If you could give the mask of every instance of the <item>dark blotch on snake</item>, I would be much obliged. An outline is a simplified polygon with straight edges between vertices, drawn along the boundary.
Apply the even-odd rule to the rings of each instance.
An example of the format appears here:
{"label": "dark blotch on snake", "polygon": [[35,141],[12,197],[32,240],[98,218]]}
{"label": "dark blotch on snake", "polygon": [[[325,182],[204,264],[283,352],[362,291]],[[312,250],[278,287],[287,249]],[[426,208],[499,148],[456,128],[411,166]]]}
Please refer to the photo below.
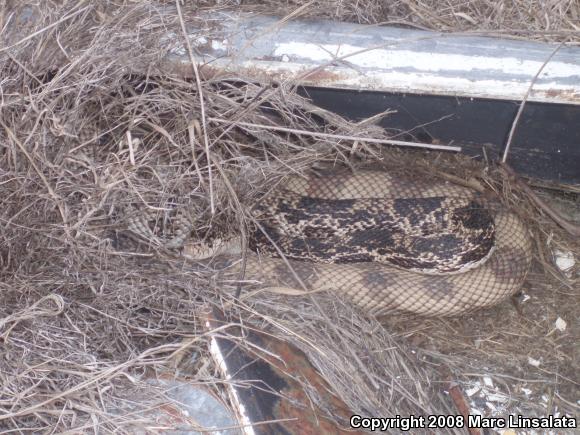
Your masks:
{"label": "dark blotch on snake", "polygon": [[408,219],[411,225],[417,226],[421,224],[426,214],[436,211],[441,208],[442,203],[444,199],[443,197],[428,197],[426,198],[398,198],[393,201],[393,210],[402,218]]}
{"label": "dark blotch on snake", "polygon": [[418,261],[415,259],[397,257],[393,257],[388,259],[388,263],[401,268],[406,269],[417,269],[419,268],[424,269],[434,269],[438,266],[438,262],[424,260]]}
{"label": "dark blotch on snake", "polygon": [[300,209],[307,211],[310,215],[325,214],[335,215],[343,212],[352,213],[352,208],[356,201],[353,199],[337,199],[333,200],[331,199],[315,198],[307,196],[300,196],[297,205]]}
{"label": "dark blotch on snake", "polygon": [[384,228],[368,228],[370,229],[359,230],[355,230],[349,233],[349,244],[356,246],[365,246],[370,250],[376,250],[380,249],[384,251],[387,248],[392,248],[394,243],[392,230]]}
{"label": "dark blotch on snake", "polygon": [[295,260],[302,261],[313,261],[321,263],[334,263],[338,264],[366,262],[374,261],[368,252],[360,251],[353,251],[351,247],[346,245],[336,238],[323,239],[325,240],[315,239],[295,239],[291,241],[288,248],[282,250],[285,255]]}
{"label": "dark blotch on snake", "polygon": [[433,277],[425,276],[423,279],[423,286],[430,297],[436,300],[450,298],[453,294],[455,292],[455,288],[453,283],[443,277]]}
{"label": "dark blotch on snake", "polygon": [[326,239],[335,236],[337,230],[332,228],[323,227],[308,226],[304,228],[303,235],[307,238],[311,238]]}
{"label": "dark blotch on snake", "polygon": [[454,210],[453,217],[454,221],[463,224],[466,228],[473,229],[486,229],[494,227],[494,223],[493,218],[489,210],[485,208],[475,200],[472,200],[467,206]]}
{"label": "dark blotch on snake", "polygon": [[376,288],[387,288],[397,282],[393,279],[392,274],[385,273],[374,271],[366,271],[363,275],[363,284],[367,285],[368,287],[373,289]]}
{"label": "dark blotch on snake", "polygon": [[444,234],[438,236],[426,238],[415,238],[411,246],[413,251],[416,251],[417,253],[424,252],[432,253],[443,259],[450,259],[457,255],[458,250],[462,249],[464,242],[462,239],[452,234]]}
{"label": "dark blotch on snake", "polygon": [[281,237],[279,231],[266,222],[262,222],[261,225],[262,229],[258,228],[250,235],[249,242],[249,247],[251,251],[258,252],[258,247],[267,246],[271,246],[272,244],[268,237],[264,233],[264,231],[275,244],[279,245],[281,241]]}
{"label": "dark blotch on snake", "polygon": [[[513,280],[514,276],[522,276],[522,271],[527,270],[528,265],[528,261],[530,254],[517,247],[502,247],[497,249],[495,255],[490,259],[491,267],[490,269],[494,271],[495,279],[502,281],[509,282]],[[500,261],[501,257],[513,258],[515,260],[508,262],[504,261]]]}
{"label": "dark blotch on snake", "polygon": [[309,281],[315,274],[315,266],[310,263],[290,261],[290,264],[293,270],[292,270],[285,264],[277,265],[274,270],[274,275],[278,277],[279,281],[284,284],[294,286],[299,289],[301,289],[300,283],[296,279],[295,273],[299,277],[305,285],[309,285]]}
{"label": "dark blotch on snake", "polygon": [[482,243],[478,245],[473,249],[466,253],[461,256],[462,263],[469,263],[476,262],[482,259],[488,255],[493,246],[494,242],[494,236],[482,241]]}

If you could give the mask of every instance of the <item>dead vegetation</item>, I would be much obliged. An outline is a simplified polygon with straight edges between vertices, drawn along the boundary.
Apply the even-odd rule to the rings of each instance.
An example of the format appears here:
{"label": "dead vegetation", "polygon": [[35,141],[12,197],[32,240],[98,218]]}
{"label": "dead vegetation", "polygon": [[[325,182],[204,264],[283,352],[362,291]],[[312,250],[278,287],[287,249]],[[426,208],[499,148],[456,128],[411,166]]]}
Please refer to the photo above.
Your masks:
{"label": "dead vegetation", "polygon": [[[149,424],[133,412],[135,392],[150,389],[145,380],[179,369],[193,382],[223,394],[223,381],[208,354],[204,316],[210,306],[226,310],[234,322],[258,327],[305,350],[324,377],[354,413],[377,416],[449,413],[453,408],[442,387],[452,380],[467,388],[486,373],[509,399],[506,412],[578,414],[578,309],[578,278],[565,279],[553,266],[550,251],[555,247],[580,254],[578,243],[564,234],[497,170],[457,156],[403,152],[378,146],[324,137],[261,131],[235,124],[239,121],[327,133],[386,139],[385,133],[370,124],[354,124],[314,108],[289,87],[262,87],[239,79],[202,82],[203,106],[206,118],[227,119],[231,123],[201,122],[200,88],[194,83],[163,73],[161,58],[181,40],[181,23],[172,3],[64,1],[29,7],[9,3],[2,8],[0,167],[0,427],[1,431],[133,433],[135,427]],[[526,292],[531,298],[520,315],[508,302],[495,309],[456,319],[422,319],[395,315],[378,323],[331,295],[320,295],[316,301],[265,294],[233,300],[236,283],[217,281],[213,270],[152,249],[138,250],[126,234],[126,211],[136,204],[164,213],[178,207],[193,208],[199,216],[197,232],[203,233],[209,225],[240,225],[240,213],[262,190],[290,171],[303,171],[316,162],[336,162],[355,166],[379,160],[390,168],[418,174],[452,173],[461,180],[475,179],[518,208],[534,230],[537,242],[537,266]],[[429,2],[368,2],[314,1],[304,6],[303,14],[370,23],[396,23],[441,30],[489,31],[550,40],[578,39],[578,4],[570,2],[447,2],[446,8],[432,8]],[[136,405],[146,409],[163,403],[163,395],[153,396]],[[566,331],[553,331],[558,316],[569,323]],[[244,8],[271,11],[270,4],[254,2]],[[184,16],[195,17],[197,5],[182,6]],[[199,2],[204,7],[213,7],[214,2]],[[538,399],[546,394],[549,406]],[[312,396],[313,404],[324,399]]]}
{"label": "dead vegetation", "polygon": [[529,0],[496,1],[484,0],[447,0],[442,2],[437,0],[397,0],[388,2],[376,0],[316,0],[308,1],[292,0],[284,3],[266,0],[243,2],[243,8],[269,13],[275,12],[280,15],[285,15],[301,7],[300,15],[366,24],[397,25],[420,29],[447,32],[462,32],[507,37],[553,41],[566,40],[580,42],[580,5],[574,0],[553,1]]}

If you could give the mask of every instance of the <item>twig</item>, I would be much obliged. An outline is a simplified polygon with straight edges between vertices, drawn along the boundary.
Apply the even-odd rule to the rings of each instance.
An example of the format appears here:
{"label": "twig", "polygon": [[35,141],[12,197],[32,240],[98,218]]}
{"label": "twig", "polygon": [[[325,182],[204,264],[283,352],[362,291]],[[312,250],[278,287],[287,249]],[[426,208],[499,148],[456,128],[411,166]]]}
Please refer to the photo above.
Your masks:
{"label": "twig", "polygon": [[200,103],[200,111],[204,145],[208,163],[209,192],[210,200],[210,206],[211,214],[215,215],[215,207],[213,190],[212,169],[209,146],[209,141],[207,131],[207,124],[203,91],[198,67],[194,57],[193,52],[183,18],[180,4],[180,0],[176,0],[177,10],[183,35],[194,74],[199,95]]}
{"label": "twig", "polygon": [[211,162],[216,164],[216,167],[220,174],[221,178],[229,192],[239,211],[237,214],[238,216],[238,222],[240,227],[241,241],[242,263],[239,276],[239,282],[235,294],[235,298],[239,299],[242,290],[242,286],[241,282],[244,278],[247,264],[247,252],[248,244],[246,232],[246,226],[244,218],[243,208],[235,191],[227,176],[221,167],[221,166],[214,162],[213,155]]}
{"label": "twig", "polygon": [[[334,134],[330,133],[323,133],[277,126],[273,126],[262,124],[257,124],[238,121],[237,120],[236,125],[245,127],[285,132],[316,137],[355,141],[361,141],[369,143],[384,144],[400,146],[416,147],[421,148],[439,150],[460,152],[462,147],[452,146],[438,145],[423,143],[384,139],[368,138],[356,136]],[[231,123],[231,120],[209,117],[208,120],[213,122],[222,123]]]}
{"label": "twig", "polygon": [[549,216],[561,227],[573,236],[578,237],[580,236],[580,226],[567,221],[567,220],[539,197],[524,181],[520,179],[512,168],[506,163],[502,163],[501,166],[513,182],[529,196],[536,205],[539,208]]}
{"label": "twig", "polygon": [[505,146],[504,153],[502,159],[502,163],[506,163],[509,152],[515,131],[530,93],[533,87],[539,76],[545,67],[551,60],[557,52],[563,45],[566,41],[563,41],[554,49],[550,55],[541,66],[533,78],[523,98],[512,124],[507,141]]}

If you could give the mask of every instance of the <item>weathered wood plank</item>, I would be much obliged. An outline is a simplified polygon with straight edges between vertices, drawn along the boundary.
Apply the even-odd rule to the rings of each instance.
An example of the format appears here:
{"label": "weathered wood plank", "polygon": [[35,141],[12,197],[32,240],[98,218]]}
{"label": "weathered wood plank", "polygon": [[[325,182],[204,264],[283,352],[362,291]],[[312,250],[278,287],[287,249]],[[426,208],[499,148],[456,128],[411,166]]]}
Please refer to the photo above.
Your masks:
{"label": "weathered wood plank", "polygon": [[[557,45],[474,36],[462,36],[388,27],[370,26],[324,21],[292,21],[281,24],[274,18],[229,12],[217,12],[208,16],[206,28],[192,29],[191,40],[206,72],[225,70],[264,80],[298,80],[302,85],[311,86],[388,92],[513,100],[521,100],[538,72],[556,49]],[[580,104],[580,47],[562,46],[544,67],[529,96],[528,101]],[[187,64],[189,59],[184,48],[175,48],[173,61]]]}

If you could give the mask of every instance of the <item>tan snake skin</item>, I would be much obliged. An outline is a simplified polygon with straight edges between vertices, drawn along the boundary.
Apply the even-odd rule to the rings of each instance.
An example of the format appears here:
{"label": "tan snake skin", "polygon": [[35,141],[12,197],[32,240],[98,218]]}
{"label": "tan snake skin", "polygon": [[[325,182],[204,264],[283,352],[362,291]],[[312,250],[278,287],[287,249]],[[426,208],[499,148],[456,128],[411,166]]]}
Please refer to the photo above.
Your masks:
{"label": "tan snake skin", "polygon": [[[407,270],[381,263],[369,262],[338,264],[323,264],[306,261],[288,260],[291,270],[283,259],[248,252],[245,275],[250,287],[277,289],[281,288],[303,290],[300,280],[309,292],[327,290],[346,297],[365,311],[373,315],[381,315],[394,310],[432,316],[437,315],[444,316],[455,315],[496,304],[520,289],[530,268],[532,241],[529,233],[520,219],[497,203],[488,200],[484,202],[495,220],[495,247],[482,263],[464,272],[447,274],[425,274]],[[285,188],[304,196],[329,199],[384,198],[420,198],[441,197],[472,198],[475,194],[468,189],[444,182],[426,182],[392,177],[386,172],[360,171],[353,174],[348,172],[328,172],[302,178],[297,176],[288,177],[282,184]],[[187,241],[184,248],[184,255],[198,259],[214,253],[213,265],[235,280],[241,268],[239,239],[234,239],[218,248],[206,249],[202,254],[194,241]],[[270,195],[280,194],[276,191]]]}

